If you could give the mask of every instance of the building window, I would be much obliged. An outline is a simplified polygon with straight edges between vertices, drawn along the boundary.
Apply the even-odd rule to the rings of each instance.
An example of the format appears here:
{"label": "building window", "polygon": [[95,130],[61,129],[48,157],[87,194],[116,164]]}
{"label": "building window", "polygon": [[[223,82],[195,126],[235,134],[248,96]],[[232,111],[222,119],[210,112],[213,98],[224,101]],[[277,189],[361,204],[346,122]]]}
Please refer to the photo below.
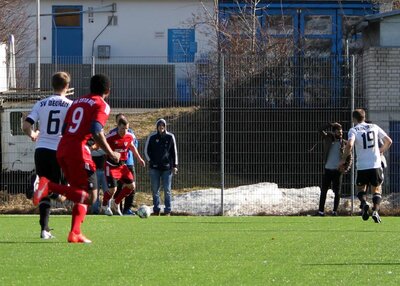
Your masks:
{"label": "building window", "polygon": [[[55,19],[55,25],[58,27],[80,27],[81,25],[81,12],[79,8],[58,7],[56,7],[54,13],[55,11],[56,16],[54,17]],[[57,15],[57,14],[61,14],[62,15]]]}
{"label": "building window", "polygon": [[268,15],[270,16],[266,16],[266,25],[267,33],[270,35],[292,35],[294,31],[293,21],[293,17],[290,15]]}
{"label": "building window", "polygon": [[330,56],[331,54],[332,40],[330,39],[313,39],[308,38],[304,39],[304,55],[308,57],[321,56]]}
{"label": "building window", "polygon": [[10,112],[10,127],[11,135],[13,136],[20,135],[24,135],[23,131],[22,130],[22,126],[23,114],[20,112]]}
{"label": "building window", "polygon": [[304,33],[306,35],[327,35],[332,34],[332,18],[331,16],[323,15],[308,15],[304,17],[305,24]]}

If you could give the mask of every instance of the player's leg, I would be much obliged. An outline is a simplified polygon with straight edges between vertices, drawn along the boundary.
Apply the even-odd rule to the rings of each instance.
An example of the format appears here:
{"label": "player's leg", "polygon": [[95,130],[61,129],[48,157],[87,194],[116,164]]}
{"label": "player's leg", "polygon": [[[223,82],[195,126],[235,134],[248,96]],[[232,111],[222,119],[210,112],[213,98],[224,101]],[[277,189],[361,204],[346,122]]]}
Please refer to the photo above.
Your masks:
{"label": "player's leg", "polygon": [[171,193],[172,179],[172,170],[162,171],[162,177],[164,193],[164,200],[165,204],[164,213],[166,215],[170,215],[172,209],[171,207],[172,191]]}
{"label": "player's leg", "polygon": [[[134,215],[134,211],[133,213],[131,209],[133,207],[133,203],[136,191],[137,185],[136,187],[136,183],[133,192],[125,198],[124,203],[123,214],[126,215]],[[133,165],[127,165],[128,168],[132,174],[134,178],[136,178],[135,169]]]}
{"label": "player's leg", "polygon": [[[68,242],[73,243],[91,243],[91,241],[84,236],[81,232],[81,225],[85,218],[87,211],[88,204],[79,203],[75,203],[72,210],[72,215],[71,230],[68,237]],[[97,177],[95,171],[87,171],[86,176],[87,192],[88,190],[89,195],[92,200],[96,200],[97,186]],[[67,179],[68,181],[68,176]]]}
{"label": "player's leg", "polygon": [[382,170],[383,169],[379,168],[374,170],[374,171],[371,175],[371,188],[373,205],[372,209],[373,213],[372,212],[372,217],[375,222],[376,223],[380,223],[381,219],[379,215],[380,205],[382,198],[381,192],[382,193],[383,174]]}
{"label": "player's leg", "polygon": [[115,194],[117,190],[118,182],[118,180],[120,176],[119,168],[110,168],[110,166],[106,166],[105,170],[105,174],[107,182],[107,191],[104,192],[102,204],[102,210],[103,208],[105,214],[109,216],[110,216],[114,215],[111,209],[112,199]]}
{"label": "player's leg", "polygon": [[101,185],[101,170],[96,169],[97,185],[97,197],[93,204],[92,203],[91,209],[91,213],[94,214],[99,214],[100,203],[99,198],[99,193]]}
{"label": "player's leg", "polygon": [[135,186],[134,179],[132,174],[128,167],[126,165],[122,165],[120,169],[121,179],[119,180],[123,183],[122,188],[118,195],[114,196],[115,197],[115,201],[114,202],[116,207],[116,211],[119,215],[123,215],[120,209],[120,204],[124,198],[125,198],[131,194],[134,190]]}
{"label": "player's leg", "polygon": [[112,217],[113,213],[111,209],[111,203],[113,195],[116,191],[117,189],[116,184],[117,186],[117,180],[110,176],[108,176],[107,179],[108,185],[107,190],[108,191],[104,192],[102,203],[102,208],[105,214]]}
{"label": "player's leg", "polygon": [[[89,163],[88,162],[80,161],[75,158],[65,156],[63,157],[57,157],[59,165],[60,165],[65,176],[69,184],[68,186],[56,183],[50,182],[47,178],[43,177],[40,178],[39,183],[38,190],[40,190],[42,196],[47,196],[48,192],[53,192],[65,196],[69,200],[75,203],[80,203],[88,205],[92,205],[95,193],[94,192],[88,193],[87,188],[88,180],[87,182],[88,173],[94,173],[95,167],[93,162]],[[40,196],[36,196],[37,199]]]}
{"label": "player's leg", "polygon": [[114,197],[118,196],[122,190],[123,182],[119,180],[118,179],[116,191],[114,193]]}
{"label": "player's leg", "polygon": [[356,186],[357,184],[357,196],[360,201],[360,206],[362,219],[364,220],[368,220],[369,218],[369,206],[367,202],[367,188],[369,184],[368,171],[369,170],[358,170],[357,173]]}
{"label": "player's leg", "polygon": [[332,189],[334,193],[334,199],[333,214],[334,216],[337,215],[337,211],[339,206],[340,200],[340,192],[342,184],[342,177],[343,177],[341,172],[337,170],[335,170],[333,174],[332,185]]}
{"label": "player's leg", "polygon": [[155,215],[159,215],[160,211],[160,196],[159,191],[160,193],[160,187],[161,171],[158,171],[160,170],[150,168],[149,172],[151,184],[152,193],[153,201],[153,214]]}
{"label": "player's leg", "polygon": [[330,170],[326,169],[322,179],[321,191],[319,205],[319,209],[317,215],[322,216],[324,216],[324,211],[327,193],[332,181],[332,178]]}
{"label": "player's leg", "polygon": [[[56,151],[43,148],[36,148],[34,157],[36,172],[37,176],[44,176],[48,178],[54,182],[60,182],[61,176],[61,171],[56,158]],[[45,197],[39,201],[39,214],[40,218],[39,221],[41,228],[41,232],[40,237],[43,239],[50,239],[54,238],[50,231],[49,223],[50,215],[51,203],[50,198],[57,198],[58,195],[50,195],[49,197]]]}

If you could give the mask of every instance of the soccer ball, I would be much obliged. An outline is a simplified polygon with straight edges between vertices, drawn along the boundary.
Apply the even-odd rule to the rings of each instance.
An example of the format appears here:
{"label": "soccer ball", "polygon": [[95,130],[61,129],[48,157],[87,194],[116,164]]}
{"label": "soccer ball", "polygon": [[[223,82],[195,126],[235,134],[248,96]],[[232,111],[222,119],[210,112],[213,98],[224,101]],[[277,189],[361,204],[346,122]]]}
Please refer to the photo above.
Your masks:
{"label": "soccer ball", "polygon": [[148,218],[150,216],[151,212],[150,208],[146,205],[143,205],[138,208],[137,213],[140,218]]}

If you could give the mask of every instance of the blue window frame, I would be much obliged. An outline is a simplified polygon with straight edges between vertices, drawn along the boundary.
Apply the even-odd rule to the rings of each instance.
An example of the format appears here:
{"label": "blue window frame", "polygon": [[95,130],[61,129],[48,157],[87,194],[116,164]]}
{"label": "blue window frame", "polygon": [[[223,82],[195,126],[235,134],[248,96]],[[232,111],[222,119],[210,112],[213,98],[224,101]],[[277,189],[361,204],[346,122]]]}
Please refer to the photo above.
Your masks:
{"label": "blue window frame", "polygon": [[[295,83],[288,83],[289,85],[293,84],[298,88],[294,88],[293,93],[298,103],[302,104],[304,101],[304,93],[314,85],[315,79],[303,76],[307,71],[303,70],[299,63],[300,59],[299,56],[316,56],[321,57],[321,51],[323,51],[322,55],[326,57],[327,65],[331,66],[331,77],[328,79],[319,80],[318,84],[325,86],[326,90],[331,96],[332,106],[338,104],[343,88],[341,65],[343,61],[344,48],[344,38],[343,25],[345,25],[348,17],[362,16],[376,12],[372,3],[360,1],[348,1],[344,2],[336,1],[329,2],[325,1],[309,1],[299,2],[295,1],[279,2],[261,1],[257,15],[260,17],[261,29],[268,29],[271,22],[269,18],[281,16],[282,18],[288,17],[293,20],[286,22],[291,24],[290,33],[285,33],[276,28],[269,36],[276,38],[291,39],[293,42],[293,56],[294,65],[300,67],[294,70],[297,74],[292,77],[299,81]],[[236,13],[240,13],[246,10],[246,4],[233,1],[219,1],[220,20],[224,23],[228,22],[230,17]],[[352,40],[356,41],[359,36],[355,35]],[[318,21],[318,25],[312,23]],[[224,37],[221,37],[221,41],[224,41]],[[283,19],[282,22],[287,21]]]}

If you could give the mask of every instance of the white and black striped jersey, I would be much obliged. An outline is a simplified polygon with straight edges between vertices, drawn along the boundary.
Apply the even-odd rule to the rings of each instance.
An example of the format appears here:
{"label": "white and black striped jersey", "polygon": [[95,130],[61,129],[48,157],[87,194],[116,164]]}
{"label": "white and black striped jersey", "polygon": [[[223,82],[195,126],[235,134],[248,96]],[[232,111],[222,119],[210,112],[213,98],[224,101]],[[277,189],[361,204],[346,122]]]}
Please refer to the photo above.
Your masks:
{"label": "white and black striped jersey", "polygon": [[36,148],[45,148],[53,150],[57,150],[57,148],[61,138],[61,133],[64,122],[65,117],[68,110],[72,102],[73,101],[63,96],[57,95],[53,95],[37,102],[34,106],[31,112],[25,120],[32,124],[39,122],[39,137],[36,143]]}
{"label": "white and black striped jersey", "polygon": [[379,148],[379,139],[382,139],[388,135],[376,124],[371,124],[363,122],[358,124],[349,130],[348,137],[348,141],[355,139],[354,144],[356,152],[356,164],[357,170],[363,170],[381,168],[381,158]]}

